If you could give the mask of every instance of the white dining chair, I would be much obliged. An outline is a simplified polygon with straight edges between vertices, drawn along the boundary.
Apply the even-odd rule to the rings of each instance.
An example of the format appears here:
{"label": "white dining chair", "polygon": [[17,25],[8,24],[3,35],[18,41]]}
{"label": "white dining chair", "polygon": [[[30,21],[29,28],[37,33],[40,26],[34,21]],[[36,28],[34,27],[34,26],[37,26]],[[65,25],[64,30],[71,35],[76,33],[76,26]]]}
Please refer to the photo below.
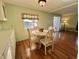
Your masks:
{"label": "white dining chair", "polygon": [[30,45],[31,50],[34,50],[36,47],[35,43],[38,42],[38,39],[35,35],[34,37],[30,31],[30,29],[27,29],[29,42],[29,47]]}
{"label": "white dining chair", "polygon": [[45,38],[41,39],[40,42],[43,46],[44,44],[44,50],[45,56],[47,53],[47,48],[48,46],[52,46],[52,50],[53,52],[54,45],[52,33],[53,33],[53,30],[49,30],[46,35]]}

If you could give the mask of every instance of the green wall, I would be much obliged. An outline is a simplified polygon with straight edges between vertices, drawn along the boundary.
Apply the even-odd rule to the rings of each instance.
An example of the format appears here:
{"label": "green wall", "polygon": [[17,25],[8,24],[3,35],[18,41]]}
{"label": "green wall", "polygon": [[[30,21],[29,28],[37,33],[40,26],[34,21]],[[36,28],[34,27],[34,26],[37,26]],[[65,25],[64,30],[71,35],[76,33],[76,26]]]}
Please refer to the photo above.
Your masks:
{"label": "green wall", "polygon": [[68,24],[69,22],[69,27],[73,28],[77,28],[76,27],[78,20],[78,15],[76,14],[74,14],[72,15],[69,16]]}
{"label": "green wall", "polygon": [[24,13],[29,13],[39,15],[39,18],[38,27],[42,27],[46,29],[47,28],[52,25],[53,14],[48,13],[44,12],[31,9],[25,8],[27,7],[15,6],[17,5],[6,4],[5,7],[6,15],[8,20],[5,22],[0,22],[0,24],[2,27],[2,29],[10,29],[14,28],[15,29],[15,33],[17,41],[23,40],[28,38],[28,35],[26,30],[24,29],[23,24],[21,17],[21,13],[26,12]]}
{"label": "green wall", "polygon": [[[67,18],[67,22],[66,26],[67,28],[71,28],[76,29],[76,27],[78,20],[78,15],[76,14],[71,14],[69,15],[62,15],[62,21],[63,21],[65,17]],[[63,23],[64,22],[62,22],[62,23]],[[63,26],[63,25],[62,24],[62,26]]]}

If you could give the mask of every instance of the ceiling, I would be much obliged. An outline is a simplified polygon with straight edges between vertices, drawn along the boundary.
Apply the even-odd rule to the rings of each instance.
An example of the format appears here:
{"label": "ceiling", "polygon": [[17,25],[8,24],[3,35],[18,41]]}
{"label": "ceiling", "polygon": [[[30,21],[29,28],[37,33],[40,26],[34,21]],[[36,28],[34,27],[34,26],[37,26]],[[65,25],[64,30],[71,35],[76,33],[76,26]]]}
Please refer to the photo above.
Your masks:
{"label": "ceiling", "polygon": [[18,5],[26,7],[33,9],[42,11],[50,13],[61,14],[75,13],[79,12],[76,10],[78,10],[78,6],[76,5],[78,5],[78,1],[76,0],[45,0],[47,1],[45,6],[41,7],[38,3],[38,0],[4,0],[5,3],[10,3],[11,4]]}

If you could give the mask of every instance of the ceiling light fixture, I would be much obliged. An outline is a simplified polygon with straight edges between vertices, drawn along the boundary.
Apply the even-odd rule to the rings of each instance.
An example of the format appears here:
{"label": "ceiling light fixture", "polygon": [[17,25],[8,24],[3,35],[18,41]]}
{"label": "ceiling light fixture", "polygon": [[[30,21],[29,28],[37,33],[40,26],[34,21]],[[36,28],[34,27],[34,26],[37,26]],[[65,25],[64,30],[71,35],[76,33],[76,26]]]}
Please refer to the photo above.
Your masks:
{"label": "ceiling light fixture", "polygon": [[46,0],[39,0],[38,2],[43,8],[44,4],[45,6]]}

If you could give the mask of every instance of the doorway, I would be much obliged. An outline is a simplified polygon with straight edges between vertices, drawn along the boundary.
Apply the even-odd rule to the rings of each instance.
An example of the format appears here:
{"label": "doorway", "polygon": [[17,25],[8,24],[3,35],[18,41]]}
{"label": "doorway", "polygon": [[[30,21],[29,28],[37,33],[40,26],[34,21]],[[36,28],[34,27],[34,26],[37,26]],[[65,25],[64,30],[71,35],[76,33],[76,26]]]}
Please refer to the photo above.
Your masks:
{"label": "doorway", "polygon": [[53,21],[53,27],[56,28],[56,31],[60,31],[61,25],[60,20],[60,16],[54,16]]}
{"label": "doorway", "polygon": [[76,26],[76,31],[78,31],[78,22]]}

